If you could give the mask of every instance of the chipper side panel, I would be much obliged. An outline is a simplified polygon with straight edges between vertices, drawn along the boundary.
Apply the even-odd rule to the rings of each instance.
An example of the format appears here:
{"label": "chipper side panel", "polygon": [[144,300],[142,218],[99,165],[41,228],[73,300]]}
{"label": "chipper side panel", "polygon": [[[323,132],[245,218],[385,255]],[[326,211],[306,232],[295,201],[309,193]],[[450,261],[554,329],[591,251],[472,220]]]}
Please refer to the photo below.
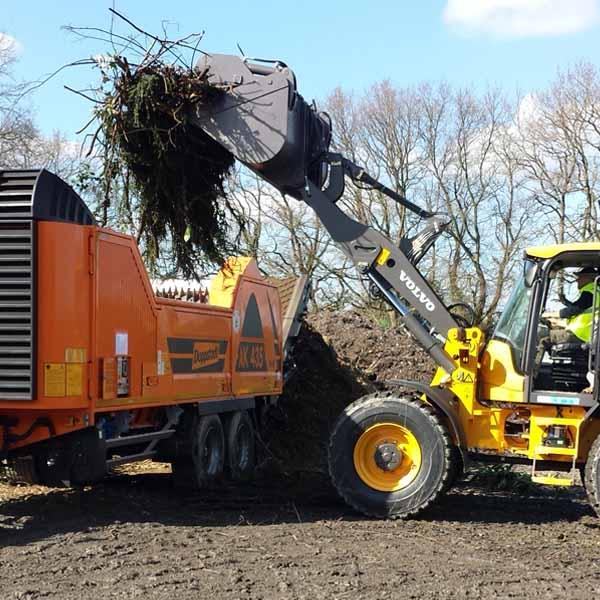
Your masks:
{"label": "chipper side panel", "polygon": [[[70,444],[53,445],[54,440],[77,440],[77,450],[65,453],[71,466],[85,463],[87,454],[124,462],[133,454],[115,448],[145,446],[139,456],[156,457],[162,441],[198,426],[198,414],[218,415],[225,426],[238,411],[236,422],[249,427],[247,413],[282,392],[283,344],[281,307],[277,288],[262,277],[253,259],[233,258],[212,280],[208,304],[156,297],[133,238],[94,225],[87,220],[71,221],[67,210],[61,218],[32,217],[26,221],[32,232],[33,259],[27,263],[30,284],[25,298],[5,294],[0,306],[0,328],[12,323],[14,335],[0,335],[0,400],[0,457],[20,456],[31,450],[38,468],[55,467],[57,452]],[[59,190],[41,198],[60,207],[67,191],[74,197],[73,206],[81,212],[80,200],[62,181],[53,179]],[[29,203],[33,206],[40,178],[49,176],[45,171],[30,174]],[[0,288],[17,277],[14,271],[3,272],[0,260]],[[12,250],[0,240],[0,256],[5,262]],[[41,464],[35,449],[45,448]],[[19,274],[22,288],[27,278]]]}

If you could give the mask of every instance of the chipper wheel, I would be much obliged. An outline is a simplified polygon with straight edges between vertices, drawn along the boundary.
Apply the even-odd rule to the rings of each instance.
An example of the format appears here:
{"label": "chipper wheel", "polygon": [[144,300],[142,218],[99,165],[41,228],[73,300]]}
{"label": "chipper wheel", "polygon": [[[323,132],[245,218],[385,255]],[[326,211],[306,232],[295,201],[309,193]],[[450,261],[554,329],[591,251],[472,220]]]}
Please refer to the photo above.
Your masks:
{"label": "chipper wheel", "polygon": [[33,456],[18,457],[10,458],[0,462],[0,477],[6,479],[9,483],[14,485],[22,483],[29,484],[36,484],[40,483]]}
{"label": "chipper wheel", "polygon": [[346,502],[362,513],[379,518],[401,518],[417,514],[435,501],[438,496],[446,490],[453,471],[452,460],[452,443],[448,433],[432,409],[422,401],[412,398],[396,397],[391,394],[372,394],[358,400],[346,408],[335,424],[330,440],[329,451],[329,469],[332,480],[338,492]]}
{"label": "chipper wheel", "polygon": [[191,456],[180,458],[172,463],[173,475],[175,483],[178,487],[185,487],[202,488],[219,478],[223,474],[225,453],[225,441],[223,427],[218,415],[208,415],[194,419],[191,433],[192,437],[191,444]]}
{"label": "chipper wheel", "polygon": [[600,434],[593,443],[589,452],[582,478],[590,503],[595,512],[600,516]]}
{"label": "chipper wheel", "polygon": [[255,435],[253,423],[251,418],[247,411],[244,410],[233,413],[227,424],[227,470],[232,480],[237,481],[248,481],[252,479],[254,475],[255,463]]}

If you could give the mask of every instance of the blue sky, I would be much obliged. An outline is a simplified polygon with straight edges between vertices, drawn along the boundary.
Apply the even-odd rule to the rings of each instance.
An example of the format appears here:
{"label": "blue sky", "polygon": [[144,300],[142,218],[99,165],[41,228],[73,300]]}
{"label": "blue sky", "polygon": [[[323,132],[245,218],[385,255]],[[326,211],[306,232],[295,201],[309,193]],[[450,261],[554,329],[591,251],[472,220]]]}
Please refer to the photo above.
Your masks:
{"label": "blue sky", "polygon": [[[360,92],[374,82],[388,78],[400,85],[445,80],[459,86],[484,87],[489,84],[525,93],[542,87],[555,76],[557,69],[582,59],[600,64],[599,0],[390,0],[266,1],[204,2],[200,0],[171,0],[160,2],[145,0],[114,0],[115,7],[147,30],[160,31],[162,21],[169,21],[172,35],[206,30],[204,50],[236,53],[238,42],[248,56],[283,59],[296,73],[301,93],[307,98],[323,98],[337,85]],[[17,41],[19,56],[15,75],[26,80],[37,79],[63,64],[107,50],[98,44],[78,42],[60,27],[66,25],[109,27],[111,0],[60,0],[56,2],[3,0],[0,15],[0,29]],[[90,104],[63,89],[63,85],[80,88],[95,80],[97,74],[88,67],[65,71],[38,91],[32,99],[40,128],[47,133],[59,129],[69,137],[88,120]]]}

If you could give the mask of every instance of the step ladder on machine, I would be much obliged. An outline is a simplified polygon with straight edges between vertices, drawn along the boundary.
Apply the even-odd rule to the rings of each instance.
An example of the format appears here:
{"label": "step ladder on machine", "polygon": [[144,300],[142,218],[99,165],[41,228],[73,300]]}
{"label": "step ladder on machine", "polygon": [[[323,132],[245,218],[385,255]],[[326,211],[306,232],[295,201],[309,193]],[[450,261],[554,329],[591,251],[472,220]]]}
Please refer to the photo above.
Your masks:
{"label": "step ladder on machine", "polygon": [[[577,460],[579,449],[581,419],[577,419],[558,416],[556,417],[532,417],[531,430],[536,430],[531,477],[533,482],[547,485],[564,486],[574,485],[577,469]],[[599,316],[600,310],[600,276],[596,276],[594,283],[594,290],[592,306],[597,308],[592,311],[591,338],[588,348],[588,379],[593,389],[594,397],[598,399],[597,381],[595,376],[597,371],[597,358],[600,354]],[[536,464],[538,460],[545,460],[548,456],[571,456],[571,468],[567,476],[553,476],[541,475],[536,470]],[[566,434],[562,438],[563,444],[560,436],[552,436],[547,433],[554,427]]]}
{"label": "step ladder on machine", "polygon": [[[574,432],[574,439],[570,439],[571,445],[555,445],[558,438],[553,438],[547,437],[535,446],[532,465],[531,478],[533,482],[546,485],[563,486],[569,486],[574,485],[577,471],[576,465],[579,447],[580,432],[579,430],[581,422],[579,419],[562,417],[533,417],[532,420],[535,421],[535,426],[545,431],[555,427]],[[558,455],[571,457],[571,467],[567,476],[543,475],[536,471],[536,464],[538,460],[546,460],[550,456],[556,456]],[[568,439],[566,435],[564,439]]]}

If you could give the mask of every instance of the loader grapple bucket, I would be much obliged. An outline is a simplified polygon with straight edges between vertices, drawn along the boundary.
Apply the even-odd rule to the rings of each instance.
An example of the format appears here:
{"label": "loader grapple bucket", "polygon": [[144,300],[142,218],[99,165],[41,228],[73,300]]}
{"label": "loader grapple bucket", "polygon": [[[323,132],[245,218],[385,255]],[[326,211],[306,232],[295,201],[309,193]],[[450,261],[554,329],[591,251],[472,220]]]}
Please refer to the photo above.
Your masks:
{"label": "loader grapple bucket", "polygon": [[199,107],[193,116],[198,126],[231,152],[237,159],[272,183],[283,192],[300,199],[307,178],[319,187],[323,185],[327,172],[323,162],[319,159],[328,149],[332,132],[328,116],[318,112],[303,99],[296,89],[296,81],[293,72],[281,62],[253,62],[236,56],[213,54],[202,57],[196,66],[198,70],[207,72],[211,84],[222,90],[220,98],[209,108]]}

